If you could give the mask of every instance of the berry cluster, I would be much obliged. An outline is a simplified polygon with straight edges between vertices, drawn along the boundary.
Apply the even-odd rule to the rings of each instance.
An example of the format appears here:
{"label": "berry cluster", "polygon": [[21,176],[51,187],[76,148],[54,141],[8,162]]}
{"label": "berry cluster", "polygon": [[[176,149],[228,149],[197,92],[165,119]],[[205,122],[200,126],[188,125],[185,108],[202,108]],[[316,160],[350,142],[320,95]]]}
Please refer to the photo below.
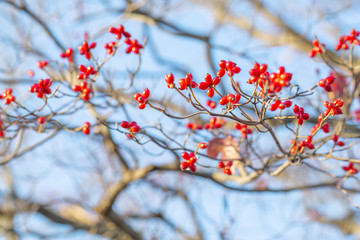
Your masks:
{"label": "berry cluster", "polygon": [[325,46],[325,44],[319,43],[320,42],[316,39],[315,38],[312,42],[313,46],[313,48],[314,49],[310,50],[309,54],[309,58],[310,56],[311,58],[315,56],[318,53],[322,53],[322,48],[326,47]]}
{"label": "berry cluster", "polygon": [[194,80],[193,82],[193,77],[191,73],[188,74],[184,77],[186,78],[179,79],[179,90],[184,90],[188,88],[186,87],[196,88],[197,86],[197,84]]}
{"label": "berry cluster", "polygon": [[192,173],[196,171],[196,166],[195,164],[197,160],[194,153],[192,151],[191,153],[183,152],[181,155],[182,157],[185,161],[180,164],[180,168],[182,171],[187,169],[188,167]]}
{"label": "berry cluster", "polygon": [[290,151],[291,154],[296,154],[297,152],[301,152],[305,149],[304,148],[312,149],[310,150],[314,149],[314,145],[312,143],[312,135],[310,135],[306,137],[305,140],[302,140],[298,143],[294,141],[294,139],[293,138],[290,142],[292,145],[292,147]]}
{"label": "berry cluster", "polygon": [[86,59],[90,60],[91,56],[91,54],[90,50],[96,47],[96,42],[93,42],[89,44],[88,43],[87,41],[84,41],[81,46],[78,47],[78,48],[80,55],[84,55]]}
{"label": "berry cluster", "polygon": [[50,88],[51,84],[52,86],[52,81],[49,79],[40,79],[37,84],[34,84],[30,87],[29,92],[36,93],[38,98],[42,98],[47,94],[51,94],[52,90]]}
{"label": "berry cluster", "polygon": [[233,94],[228,93],[228,95],[224,96],[221,98],[220,97],[219,104],[221,105],[225,105],[229,103],[230,105],[237,104],[241,98],[241,96],[240,95],[236,93],[235,95]]}
{"label": "berry cluster", "polygon": [[309,114],[304,112],[304,108],[300,107],[296,105],[293,107],[293,111],[295,114],[295,118],[297,119],[297,123],[300,125],[302,125],[304,121],[308,120],[310,118]]}
{"label": "berry cluster", "polygon": [[337,51],[341,49],[347,50],[349,48],[348,44],[360,45],[360,40],[357,38],[360,34],[360,32],[359,31],[355,31],[355,29],[351,29],[350,34],[351,35],[344,35],[339,38],[338,41],[337,45],[335,46],[335,50]]}
{"label": "berry cluster", "polygon": [[142,94],[138,93],[137,92],[134,96],[134,99],[139,102],[138,107],[140,109],[144,109],[146,107],[147,99],[149,98],[150,94],[150,90],[146,88],[146,89],[143,90]]}
{"label": "berry cluster", "polygon": [[218,77],[212,78],[210,74],[206,74],[204,82],[200,82],[198,88],[202,90],[207,90],[207,93],[208,97],[212,98],[214,95],[214,87],[220,83],[220,78]]}
{"label": "berry cluster", "polygon": [[215,109],[217,105],[217,103],[213,101],[212,102],[209,98],[206,102],[206,106],[207,106],[212,109]]}
{"label": "berry cluster", "polygon": [[77,79],[81,80],[82,79],[88,79],[90,75],[93,75],[97,73],[97,71],[92,67],[94,66],[88,65],[90,66],[86,67],[85,66],[80,64],[78,67],[79,71],[83,72],[77,75]]}
{"label": "berry cluster", "polygon": [[128,54],[132,52],[136,54],[139,54],[140,49],[144,48],[143,47],[141,44],[140,45],[136,39],[132,39],[132,40],[129,38],[125,39],[124,42],[128,45],[125,51]]}
{"label": "berry cluster", "polygon": [[106,49],[107,53],[111,55],[113,53],[116,46],[116,42],[112,41],[111,42],[104,44],[104,48]]}
{"label": "berry cluster", "polygon": [[331,75],[324,79],[321,79],[318,84],[320,87],[324,88],[325,91],[329,92],[333,90],[332,86],[330,85],[334,83],[335,79],[335,77]]}
{"label": "berry cluster", "polygon": [[359,170],[355,168],[354,169],[354,165],[351,161],[348,166],[345,166],[341,168],[345,171],[346,171],[351,175],[358,173]]}
{"label": "berry cluster", "polygon": [[221,128],[225,122],[222,118],[212,117],[211,117],[209,121],[209,123],[204,124],[204,128],[208,130],[217,129]]}
{"label": "berry cluster", "polygon": [[81,92],[81,98],[85,101],[89,101],[90,97],[91,90],[88,86],[87,82],[83,81],[79,84],[81,85],[74,85],[72,88],[73,91],[77,92]]}
{"label": "berry cluster", "polygon": [[2,93],[2,95],[0,95],[0,99],[4,99],[4,103],[7,105],[14,101],[15,101],[15,98],[12,94],[12,89],[10,88],[8,89],[4,89]]}
{"label": "berry cluster", "polygon": [[185,127],[193,131],[200,130],[204,129],[203,128],[200,124],[196,123],[193,123],[190,122],[186,123]]}
{"label": "berry cluster", "polygon": [[238,66],[237,68],[237,64],[231,61],[220,60],[219,64],[220,70],[218,70],[217,75],[220,78],[224,76],[226,72],[229,77],[231,77],[235,74],[238,74],[241,70]]}
{"label": "berry cluster", "polygon": [[168,73],[170,74],[166,74],[165,77],[164,77],[167,84],[168,88],[174,88],[174,77],[172,73]]}
{"label": "berry cluster", "polygon": [[118,41],[123,35],[126,38],[130,38],[131,36],[131,34],[125,31],[125,29],[123,25],[119,25],[116,29],[115,27],[110,27],[108,30],[110,33],[115,34],[115,37]]}
{"label": "berry cluster", "polygon": [[[269,84],[268,89],[269,93],[279,92],[281,91],[283,87],[288,87],[290,86],[290,82],[292,79],[292,74],[287,72],[285,72],[285,68],[282,66],[280,66],[277,70],[276,72],[270,74],[269,77]],[[264,83],[266,82],[260,81],[259,83],[259,87],[264,88]]]}
{"label": "berry cluster", "polygon": [[226,164],[222,161],[221,160],[218,164],[218,167],[221,168],[224,174],[230,175],[232,174],[230,168],[231,167],[233,163],[232,161],[228,161]]}
{"label": "berry cluster", "polygon": [[89,122],[85,122],[84,124],[83,122],[82,129],[83,134],[88,135],[90,134],[90,130],[91,124]]}
{"label": "berry cluster", "polygon": [[254,68],[249,71],[250,76],[251,76],[249,80],[248,81],[249,84],[258,83],[261,88],[262,88],[261,93],[264,93],[265,89],[264,89],[267,85],[267,89],[268,93],[276,93],[281,91],[283,87],[288,87],[290,86],[290,82],[292,79],[292,74],[287,72],[285,72],[285,68],[281,65],[277,70],[277,71],[270,74],[267,70],[267,65],[265,64],[259,65],[256,61],[254,64]]}
{"label": "berry cluster", "polygon": [[262,64],[260,65],[256,62],[254,62],[254,68],[249,71],[250,76],[251,76],[248,81],[249,84],[253,84],[258,82],[259,80],[261,81],[265,81],[268,79],[269,75],[269,74],[267,71],[267,64]]}
{"label": "berry cluster", "polygon": [[48,63],[48,62],[44,60],[42,61],[37,61],[36,63],[38,68],[42,69],[49,64]]}
{"label": "berry cluster", "polygon": [[332,137],[332,139],[336,145],[337,145],[341,147],[345,145],[346,144],[342,141],[338,141],[338,137],[339,139],[338,135],[334,134]]}
{"label": "berry cluster", "polygon": [[252,134],[252,130],[248,128],[249,127],[245,124],[235,123],[234,126],[235,129],[240,130],[241,134],[244,139],[247,139],[248,135],[247,137],[248,134]]}
{"label": "berry cluster", "polygon": [[340,109],[343,105],[343,101],[338,99],[337,99],[330,103],[328,101],[324,101],[323,104],[327,109],[326,109],[324,113],[326,116],[330,114],[330,115],[335,116],[333,115],[338,115],[342,114],[342,110]]}
{"label": "berry cluster", "polygon": [[270,105],[269,109],[270,111],[274,111],[278,109],[278,108],[282,110],[286,108],[287,108],[291,107],[292,103],[290,100],[289,100],[282,102],[280,101],[282,100],[275,100],[275,102],[274,103]]}
{"label": "berry cluster", "polygon": [[319,129],[320,125],[324,133],[328,133],[330,130],[330,126],[327,122],[323,122],[323,117],[321,113],[318,117],[318,122],[315,126],[310,129],[310,131],[312,134]]}
{"label": "berry cluster", "polygon": [[140,128],[135,121],[130,122],[130,123],[126,121],[122,121],[120,124],[121,127],[130,130],[128,131],[130,132],[125,135],[130,139],[134,137],[134,133],[138,133],[140,130]]}
{"label": "berry cluster", "polygon": [[61,53],[60,56],[62,58],[67,58],[69,62],[72,62],[73,60],[73,50],[72,48],[68,48],[64,51],[66,52]]}

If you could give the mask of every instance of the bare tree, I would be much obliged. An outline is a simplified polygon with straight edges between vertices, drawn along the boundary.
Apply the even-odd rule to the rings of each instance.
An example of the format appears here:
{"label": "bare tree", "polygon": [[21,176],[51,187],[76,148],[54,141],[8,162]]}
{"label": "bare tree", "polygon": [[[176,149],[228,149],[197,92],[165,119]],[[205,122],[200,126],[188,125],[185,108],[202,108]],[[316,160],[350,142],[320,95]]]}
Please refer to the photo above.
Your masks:
{"label": "bare tree", "polygon": [[162,1],[24,1],[0,0],[1,45],[0,76],[2,93],[0,132],[0,232],[4,239],[74,239],[79,236],[84,239],[319,239],[359,237],[359,166],[359,83],[358,30],[356,25],[359,7],[356,1],[334,1],[330,6],[327,1],[294,2],[290,1],[228,1],[224,0]]}

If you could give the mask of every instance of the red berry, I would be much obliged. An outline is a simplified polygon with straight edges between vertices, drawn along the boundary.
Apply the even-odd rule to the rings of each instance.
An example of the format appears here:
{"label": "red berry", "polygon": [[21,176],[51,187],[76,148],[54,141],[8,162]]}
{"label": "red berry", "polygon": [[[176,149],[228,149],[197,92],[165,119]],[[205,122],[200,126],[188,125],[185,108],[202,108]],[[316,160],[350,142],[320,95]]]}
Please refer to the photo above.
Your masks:
{"label": "red berry", "polygon": [[203,149],[207,148],[207,144],[203,142],[199,144],[199,148],[202,149]]}
{"label": "red berry", "polygon": [[130,126],[129,122],[125,121],[122,121],[120,124],[121,127],[124,128],[129,128]]}
{"label": "red berry", "polygon": [[332,137],[332,140],[336,143],[338,140],[338,135],[334,134]]}
{"label": "red berry", "polygon": [[190,158],[189,154],[187,152],[183,152],[181,155],[182,158],[186,160],[189,160]]}
{"label": "red berry", "polygon": [[147,88],[143,90],[142,96],[146,98],[146,99],[149,98],[150,94],[150,90]]}
{"label": "red berry", "polygon": [[43,117],[39,117],[37,120],[38,124],[40,124],[40,125],[45,123],[45,118]]}
{"label": "red berry", "polygon": [[130,127],[130,131],[134,133],[136,133],[140,131],[140,127],[136,125],[134,125]]}
{"label": "red berry", "polygon": [[190,164],[189,167],[191,172],[195,172],[196,170],[196,165],[192,164]]}
{"label": "red berry", "polygon": [[138,106],[139,109],[144,109],[146,106],[146,104],[144,103],[139,103]]}
{"label": "red berry", "polygon": [[172,73],[165,75],[165,80],[168,84],[172,84],[174,81],[174,77]]}
{"label": "red berry", "polygon": [[305,140],[306,143],[309,144],[312,142],[312,135],[311,135],[307,136],[307,138]]}
{"label": "red berry", "polygon": [[228,102],[228,100],[226,96],[222,97],[219,101],[219,104],[222,105],[226,105]]}
{"label": "red berry", "polygon": [[185,161],[186,162],[182,162],[180,165],[180,169],[182,170],[186,170],[189,166],[189,163]]}
{"label": "red berry", "polygon": [[220,161],[218,164],[219,169],[220,168],[224,168],[225,166],[224,162]]}
{"label": "red berry", "polygon": [[214,91],[212,88],[209,88],[207,91],[207,93],[208,97],[212,98],[213,97],[215,92]]}

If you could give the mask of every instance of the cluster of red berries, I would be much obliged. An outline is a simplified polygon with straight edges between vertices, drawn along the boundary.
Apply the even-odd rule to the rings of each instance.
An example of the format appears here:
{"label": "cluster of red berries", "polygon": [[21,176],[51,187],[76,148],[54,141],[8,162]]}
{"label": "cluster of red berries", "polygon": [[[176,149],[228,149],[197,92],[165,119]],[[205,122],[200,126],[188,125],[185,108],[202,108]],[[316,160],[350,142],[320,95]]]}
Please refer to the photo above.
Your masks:
{"label": "cluster of red berries", "polygon": [[138,107],[140,109],[144,109],[146,106],[147,99],[149,98],[150,94],[150,90],[146,88],[146,89],[143,90],[142,94],[138,93],[137,92],[134,96],[134,99],[139,102]]}
{"label": "cluster of red berries", "polygon": [[313,134],[320,126],[321,123],[321,129],[322,129],[324,133],[328,133],[330,130],[330,126],[327,122],[323,122],[323,117],[321,113],[318,117],[318,122],[315,126],[310,129],[310,132]]}
{"label": "cluster of red berries", "polygon": [[128,54],[132,52],[136,54],[139,54],[140,50],[141,48],[142,50],[143,46],[137,42],[139,41],[135,39],[126,38],[124,42],[128,45],[125,51]]}
{"label": "cluster of red berries", "polygon": [[[270,74],[269,77],[269,84],[268,89],[269,93],[278,92],[280,92],[281,91],[283,87],[288,87],[290,86],[290,82],[292,79],[292,74],[287,72],[285,72],[285,68],[282,66],[280,66],[277,70],[276,72]],[[264,88],[264,83],[266,82],[260,81],[258,85],[262,88]]]}
{"label": "cluster of red berries", "polygon": [[85,122],[84,124],[83,122],[82,129],[83,134],[88,135],[90,134],[90,130],[91,124],[89,122]]}
{"label": "cluster of red berries", "polygon": [[192,173],[196,171],[196,166],[195,164],[197,160],[194,153],[192,151],[191,153],[183,152],[181,155],[182,157],[185,161],[180,164],[180,168],[182,171],[187,169],[188,167]]}
{"label": "cluster of red berries", "polygon": [[281,91],[283,87],[287,87],[290,86],[290,82],[292,79],[292,74],[287,72],[285,72],[285,68],[281,65],[277,70],[277,71],[270,74],[267,70],[267,65],[265,64],[259,65],[256,61],[254,64],[254,68],[249,71],[250,76],[251,76],[249,80],[248,81],[249,84],[258,83],[261,88],[262,88],[261,93],[264,93],[264,88],[267,84],[268,88],[268,92],[270,93],[274,93],[279,92]]}
{"label": "cluster of red berries", "polygon": [[350,34],[351,35],[344,35],[339,38],[338,41],[337,45],[335,46],[335,50],[337,51],[341,49],[343,49],[345,50],[349,48],[348,45],[349,44],[360,45],[360,40],[357,38],[360,34],[360,32],[359,31],[355,31],[355,29],[351,29]]}
{"label": "cluster of red berries", "polygon": [[233,163],[232,161],[228,161],[226,164],[222,161],[221,160],[218,164],[218,167],[221,168],[224,174],[230,175],[232,174],[230,168],[231,167]]}
{"label": "cluster of red berries", "polygon": [[334,134],[332,137],[332,139],[336,145],[340,146],[341,147],[345,145],[346,144],[342,141],[338,141],[339,138],[338,135]]}
{"label": "cluster of red berries", "polygon": [[42,61],[37,61],[36,63],[38,68],[42,69],[43,68],[48,65],[48,62],[44,60]]}
{"label": "cluster of red berries", "polygon": [[312,135],[310,135],[306,137],[305,140],[302,140],[298,143],[295,142],[293,138],[290,142],[293,145],[290,151],[291,154],[296,154],[294,153],[302,151],[305,148],[312,149],[310,150],[314,149],[314,145],[312,143]]}
{"label": "cluster of red berries", "polygon": [[188,74],[184,77],[186,78],[179,79],[179,90],[184,90],[188,88],[186,87],[196,88],[197,86],[197,84],[194,80],[193,82],[193,77],[191,73]]}
{"label": "cluster of red berries", "polygon": [[116,46],[116,42],[112,41],[108,43],[105,43],[104,46],[105,50],[106,48],[107,53],[111,55],[113,53]]}
{"label": "cluster of red berries", "polygon": [[235,95],[233,94],[228,93],[227,95],[222,97],[221,99],[220,97],[219,104],[221,105],[225,105],[229,103],[230,105],[237,104],[241,98],[241,95],[236,93]]}
{"label": "cluster of red berries", "polygon": [[211,117],[209,121],[210,122],[203,125],[204,129],[208,130],[217,129],[221,128],[225,123],[225,120],[224,119],[215,117]]}
{"label": "cluster of red berries", "polygon": [[324,113],[325,115],[326,116],[330,114],[330,115],[335,116],[333,115],[338,115],[342,114],[342,110],[340,109],[343,105],[343,101],[338,99],[337,99],[330,103],[328,101],[324,101],[323,104],[327,109],[326,109]]}
{"label": "cluster of red berries", "polygon": [[206,106],[207,106],[212,109],[215,109],[217,105],[217,103],[213,101],[212,102],[209,98],[206,102]]}
{"label": "cluster of red berries", "polygon": [[172,73],[168,73],[170,74],[166,74],[165,77],[164,77],[167,84],[168,88],[174,88],[174,77]]}
{"label": "cluster of red berries", "polygon": [[295,114],[295,118],[297,119],[297,123],[300,125],[302,125],[304,121],[308,120],[310,118],[309,114],[304,112],[304,108],[300,107],[296,105],[293,107],[293,111]]}
{"label": "cluster of red berries", "polygon": [[51,84],[52,86],[52,81],[49,79],[40,79],[37,84],[34,84],[30,87],[29,92],[36,93],[38,98],[42,98],[47,94],[51,94],[52,90],[50,88]]}
{"label": "cluster of red berries", "polygon": [[125,135],[129,138],[133,138],[134,137],[134,133],[138,133],[140,130],[140,128],[135,121],[130,122],[130,123],[126,121],[122,121],[120,124],[121,127],[129,130],[129,133]]}
{"label": "cluster of red berries", "polygon": [[220,60],[219,64],[220,70],[218,70],[217,75],[220,78],[224,76],[226,72],[229,77],[231,77],[235,74],[238,74],[241,70],[238,66],[237,68],[237,64],[231,61]]}
{"label": "cluster of red berries", "polygon": [[193,131],[200,130],[204,129],[203,128],[200,124],[196,123],[193,123],[189,122],[185,124],[185,127]]}
{"label": "cluster of red berries", "polygon": [[205,81],[204,82],[200,82],[198,88],[202,90],[207,90],[207,93],[208,97],[212,98],[214,95],[214,90],[213,88],[220,83],[220,78],[218,77],[212,78],[210,74],[208,72],[205,77]]}
{"label": "cluster of red berries", "polygon": [[249,127],[245,124],[235,123],[234,126],[235,129],[240,130],[241,134],[244,139],[247,139],[248,135],[247,137],[248,134],[252,134],[252,130],[248,128]]}
{"label": "cluster of red berries", "polygon": [[125,29],[123,25],[119,25],[116,29],[115,27],[110,27],[108,30],[110,33],[115,34],[115,37],[118,41],[123,35],[126,38],[130,38],[131,36],[131,34],[125,31]]}
{"label": "cluster of red berries", "polygon": [[84,67],[86,66],[80,64],[78,67],[79,71],[80,71],[82,72],[77,75],[77,79],[81,80],[82,79],[88,79],[90,75],[93,75],[97,73],[97,70],[94,69],[92,65],[87,66],[89,67]]}
{"label": "cluster of red berries", "polygon": [[81,98],[85,101],[89,101],[90,99],[90,95],[91,91],[90,86],[89,88],[87,82],[83,81],[79,84],[81,85],[74,85],[72,88],[73,91],[76,92],[81,92]]}
{"label": "cluster of red berries", "polygon": [[2,95],[0,95],[0,99],[4,99],[4,103],[7,105],[14,101],[15,101],[15,98],[12,94],[12,89],[10,88],[8,89],[4,89],[2,93]]}
{"label": "cluster of red berries", "polygon": [[[123,35],[126,39],[125,38],[124,43],[128,45],[125,51],[126,53],[130,53],[133,52],[136,54],[140,53],[138,52],[144,47],[135,39],[130,39],[131,35],[130,33],[126,32],[124,27],[123,25],[119,25],[117,28],[113,27],[110,27],[108,31],[113,34],[115,34],[115,38],[119,41],[122,37]],[[105,48],[106,48],[108,53],[111,55],[116,44],[115,42],[111,42],[107,44],[106,43]]]}
{"label": "cluster of red berries", "polygon": [[334,83],[335,79],[335,77],[331,75],[327,77],[327,78],[319,80],[319,81],[318,85],[323,88],[324,88],[325,91],[329,92],[333,90],[332,86],[330,85]]}
{"label": "cluster of red berries", "polygon": [[320,42],[316,39],[315,38],[312,42],[313,46],[313,48],[314,49],[310,50],[309,54],[309,58],[310,56],[311,58],[315,56],[318,53],[322,53],[322,48],[326,47],[325,46],[325,44],[319,43]]}
{"label": "cluster of red berries", "polygon": [[96,42],[93,42],[89,44],[88,43],[87,41],[84,41],[81,46],[78,47],[78,48],[80,55],[84,55],[86,59],[90,60],[89,59],[91,58],[91,54],[90,50],[95,48],[96,46]]}
{"label": "cluster of red berries", "polygon": [[66,52],[61,53],[60,56],[62,58],[67,58],[69,62],[72,62],[73,60],[73,50],[72,48],[68,48],[64,51]]}
{"label": "cluster of red berries", "polygon": [[355,168],[354,169],[354,165],[351,161],[348,166],[345,166],[341,168],[345,171],[346,171],[351,175],[358,173],[359,170]]}
{"label": "cluster of red berries", "polygon": [[260,81],[265,81],[268,79],[269,75],[269,74],[267,71],[267,64],[261,64],[261,65],[255,61],[253,69],[250,69],[249,73],[251,77],[249,78],[248,83],[251,84],[257,83],[260,79]]}
{"label": "cluster of red berries", "polygon": [[282,100],[275,100],[275,102],[274,103],[270,105],[269,109],[270,111],[274,111],[278,109],[278,108],[282,110],[286,108],[287,108],[291,107],[292,103],[290,100],[287,100],[283,102],[280,101]]}

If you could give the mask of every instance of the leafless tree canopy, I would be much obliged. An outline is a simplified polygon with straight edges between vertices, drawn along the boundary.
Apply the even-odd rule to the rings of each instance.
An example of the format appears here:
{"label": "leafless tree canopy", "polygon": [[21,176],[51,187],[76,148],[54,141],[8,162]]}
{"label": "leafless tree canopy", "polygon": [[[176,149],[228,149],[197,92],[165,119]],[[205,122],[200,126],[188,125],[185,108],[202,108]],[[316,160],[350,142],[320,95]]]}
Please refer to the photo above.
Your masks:
{"label": "leafless tree canopy", "polygon": [[[359,156],[360,78],[359,44],[347,42],[349,49],[334,50],[341,36],[348,35],[351,29],[359,30],[359,2],[352,0],[337,1],[319,0],[298,1],[234,0],[162,0],[126,1],[92,0],[86,1],[0,0],[0,90],[5,89],[0,103],[0,190],[0,239],[306,239],[355,239],[360,237]],[[188,86],[183,91],[177,81],[190,73],[198,85],[207,73],[214,77],[218,74],[219,60],[237,63],[242,72],[229,77],[225,74],[218,85],[208,85],[215,90],[213,102],[230,93],[242,96],[240,101],[209,108],[205,91]],[[266,66],[270,74],[283,68],[292,84],[277,92],[268,82],[249,84],[249,72],[255,61]],[[293,113],[295,103],[311,116],[301,126]],[[38,79],[51,79],[51,93],[38,93]],[[181,163],[191,161],[183,153],[196,153],[196,172]],[[324,91],[318,82],[333,75],[332,91]],[[292,107],[270,111],[276,100],[292,102]],[[118,40],[108,29],[120,25],[126,28]],[[143,92],[148,87],[151,97],[134,100],[134,94]],[[320,43],[314,58],[307,56],[314,46],[314,39]],[[334,111],[341,109],[342,113],[327,112],[323,101],[329,101]],[[120,125],[124,121],[138,123],[138,130]],[[164,81],[164,76],[173,73],[175,86]],[[81,50],[85,40],[89,45],[88,60]],[[339,108],[331,104],[338,100],[343,102]],[[208,149],[198,148],[201,142],[207,143]],[[139,110],[142,101],[146,109]],[[208,126],[202,130],[197,126]]]}

